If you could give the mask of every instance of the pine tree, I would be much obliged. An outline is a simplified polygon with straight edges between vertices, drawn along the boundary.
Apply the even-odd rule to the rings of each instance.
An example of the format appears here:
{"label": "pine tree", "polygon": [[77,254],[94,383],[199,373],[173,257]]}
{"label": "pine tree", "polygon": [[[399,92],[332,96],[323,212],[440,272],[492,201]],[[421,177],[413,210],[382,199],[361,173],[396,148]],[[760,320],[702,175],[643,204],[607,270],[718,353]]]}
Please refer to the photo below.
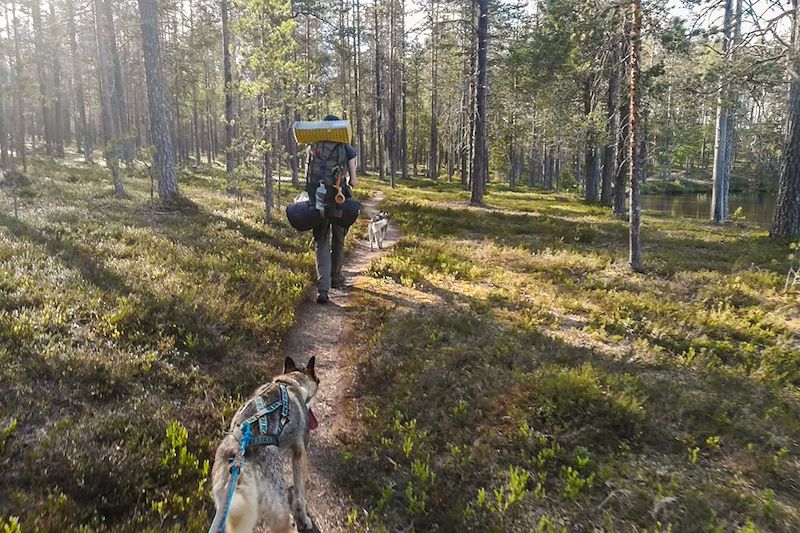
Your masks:
{"label": "pine tree", "polygon": [[167,107],[159,38],[159,25],[157,8],[154,0],[138,0],[142,37],[142,43],[147,83],[148,106],[149,112],[151,137],[154,148],[153,160],[159,183],[158,192],[161,200],[174,200],[178,194],[178,189],[170,127],[169,111]]}

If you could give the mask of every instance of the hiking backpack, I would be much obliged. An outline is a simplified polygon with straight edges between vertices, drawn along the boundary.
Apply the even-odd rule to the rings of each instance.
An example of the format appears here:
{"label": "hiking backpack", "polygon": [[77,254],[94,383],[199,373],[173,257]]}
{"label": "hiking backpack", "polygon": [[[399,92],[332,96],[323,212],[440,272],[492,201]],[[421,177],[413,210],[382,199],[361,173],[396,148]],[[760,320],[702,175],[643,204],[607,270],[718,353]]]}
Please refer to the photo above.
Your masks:
{"label": "hiking backpack", "polygon": [[[340,174],[342,175],[340,185],[343,194],[348,199],[351,195],[347,182],[347,152],[345,144],[327,141],[312,144],[310,148],[306,188],[310,201],[313,205],[317,200],[321,200],[325,218],[332,218],[341,217],[341,206],[336,204],[335,199],[337,193],[336,182]],[[324,188],[324,196],[320,188],[321,184]],[[321,193],[318,199],[318,189]]]}

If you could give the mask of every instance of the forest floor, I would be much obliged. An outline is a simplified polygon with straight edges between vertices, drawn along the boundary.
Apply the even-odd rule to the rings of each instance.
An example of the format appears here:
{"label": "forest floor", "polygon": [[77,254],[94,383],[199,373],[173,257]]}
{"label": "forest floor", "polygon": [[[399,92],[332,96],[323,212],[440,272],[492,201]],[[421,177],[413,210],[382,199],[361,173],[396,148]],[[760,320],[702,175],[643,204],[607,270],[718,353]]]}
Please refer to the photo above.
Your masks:
{"label": "forest floor", "polygon": [[[646,274],[632,274],[627,267],[627,223],[613,219],[607,208],[582,203],[572,195],[491,186],[484,209],[468,207],[468,194],[456,184],[413,179],[394,189],[367,179],[361,197],[382,191],[381,205],[403,236],[385,254],[366,254],[353,237],[364,233],[364,221],[350,232],[352,285],[327,307],[309,304],[314,262],[308,234],[295,233],[281,218],[264,226],[258,191],[247,191],[242,202],[227,197],[220,171],[182,171],[182,201],[150,211],[149,181],[140,170],[125,176],[130,198],[114,200],[106,173],[98,167],[69,168],[37,158],[21,194],[20,220],[14,219],[9,194],[0,194],[0,517],[20,516],[21,530],[206,531],[212,511],[207,464],[235,409],[254,388],[280,371],[283,354],[331,353],[320,361],[319,431],[313,432],[310,509],[322,531],[798,531],[800,523],[800,295],[782,293],[790,243],[770,241],[764,230],[741,222],[721,228],[658,213],[644,213],[642,235]],[[302,336],[324,311],[341,337],[323,345]]]}
{"label": "forest floor", "polygon": [[770,241],[765,231],[743,223],[720,228],[658,213],[645,213],[642,234],[646,274],[632,274],[627,266],[627,223],[613,219],[606,208],[582,203],[570,195],[491,187],[486,208],[468,207],[469,194],[454,184],[415,179],[393,190],[374,182],[387,195],[382,207],[405,234],[398,244],[371,265],[369,275],[354,293],[357,350],[351,352],[352,364],[358,371],[352,392],[357,414],[339,446],[338,482],[355,502],[343,530],[415,531],[798,531],[800,523],[800,295],[782,293],[789,246]]}

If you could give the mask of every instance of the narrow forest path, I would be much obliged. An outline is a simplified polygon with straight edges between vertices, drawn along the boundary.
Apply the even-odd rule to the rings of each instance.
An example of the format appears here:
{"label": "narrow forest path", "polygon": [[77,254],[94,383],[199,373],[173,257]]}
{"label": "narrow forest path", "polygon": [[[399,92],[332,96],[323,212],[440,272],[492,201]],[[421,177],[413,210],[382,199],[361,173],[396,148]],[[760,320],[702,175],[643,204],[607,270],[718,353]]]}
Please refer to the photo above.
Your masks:
{"label": "narrow forest path", "polygon": [[[371,262],[386,252],[400,237],[399,231],[390,222],[382,250],[371,251],[368,240],[357,238],[345,260],[343,271],[346,281],[345,290],[331,290],[329,304],[322,305],[315,303],[316,292],[299,308],[296,323],[285,344],[284,353],[303,365],[312,355],[316,357],[316,370],[321,382],[313,407],[320,426],[311,434],[309,470],[308,499],[309,511],[318,530],[324,533],[343,530],[352,505],[347,495],[341,492],[334,481],[336,464],[341,451],[339,436],[350,429],[347,415],[351,410],[349,404],[354,371],[346,357],[354,326],[352,315],[352,292],[357,291]],[[379,192],[363,203],[362,210],[371,217],[378,212],[384,193]],[[352,231],[348,238],[356,238]]]}

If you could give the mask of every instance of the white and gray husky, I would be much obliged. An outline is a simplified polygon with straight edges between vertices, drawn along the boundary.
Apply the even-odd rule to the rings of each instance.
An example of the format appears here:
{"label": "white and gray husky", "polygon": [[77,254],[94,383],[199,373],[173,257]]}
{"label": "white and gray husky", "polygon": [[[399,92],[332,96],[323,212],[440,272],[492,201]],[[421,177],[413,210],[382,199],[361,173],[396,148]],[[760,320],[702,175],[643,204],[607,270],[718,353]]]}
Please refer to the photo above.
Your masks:
{"label": "white and gray husky", "polygon": [[[319,382],[314,370],[315,358],[311,357],[305,368],[297,368],[293,360],[287,356],[284,363],[284,373],[258,389],[252,397],[238,410],[231,423],[230,430],[217,448],[212,473],[212,491],[215,503],[216,513],[209,532],[241,533],[253,531],[259,521],[263,520],[273,533],[284,533],[290,531],[290,511],[293,516],[298,530],[310,530],[314,527],[308,515],[305,491],[305,479],[309,430],[317,428],[317,421],[309,405],[317,391]],[[244,463],[234,490],[226,520],[223,525],[225,507],[231,492],[231,464],[239,456],[242,423],[265,411],[265,403],[277,408],[260,427],[260,417],[251,424],[257,432],[269,425],[273,429],[261,440],[274,439],[271,443],[257,442],[258,436],[249,444],[244,455]],[[294,486],[291,503],[282,471],[283,460],[291,454]]]}
{"label": "white and gray husky", "polygon": [[373,216],[369,224],[368,230],[371,249],[373,252],[375,244],[380,249],[382,249],[382,244],[388,227],[389,219],[388,213],[382,212],[374,216]]}

